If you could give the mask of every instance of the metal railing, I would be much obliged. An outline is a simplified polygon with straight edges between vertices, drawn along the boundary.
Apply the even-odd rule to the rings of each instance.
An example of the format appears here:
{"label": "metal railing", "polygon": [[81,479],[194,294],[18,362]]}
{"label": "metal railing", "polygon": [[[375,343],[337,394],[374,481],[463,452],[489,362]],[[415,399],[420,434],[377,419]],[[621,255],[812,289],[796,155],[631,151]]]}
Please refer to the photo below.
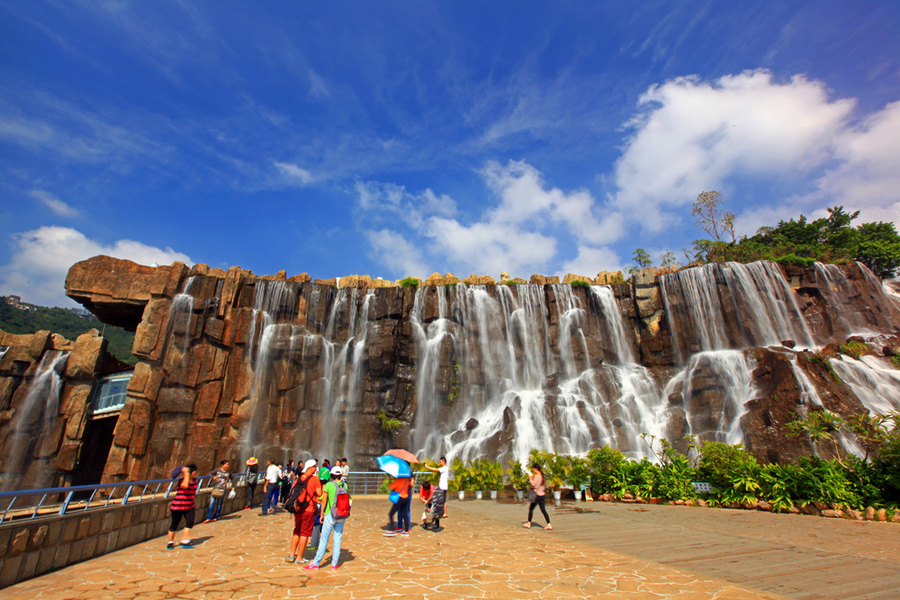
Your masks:
{"label": "metal railing", "polygon": [[[174,478],[88,485],[0,492],[0,524],[15,518],[34,518],[51,515],[62,516],[77,510],[85,511],[170,497],[180,479]],[[198,477],[198,492],[208,490],[212,477],[208,475]],[[234,486],[241,485],[245,477],[244,473],[232,474]]]}
{"label": "metal railing", "polygon": [[[64,487],[0,492],[0,524],[13,519],[33,519],[43,516],[62,516],[77,511],[87,511],[171,497],[180,478],[174,478]],[[350,472],[347,478],[348,492],[353,495],[386,494],[390,477],[381,471],[375,472]],[[212,476],[207,475],[198,477],[198,493],[209,489]],[[244,486],[247,473],[232,473],[234,487]],[[429,472],[414,472],[413,476],[416,484],[432,474]],[[264,473],[260,472],[258,485],[262,486]]]}

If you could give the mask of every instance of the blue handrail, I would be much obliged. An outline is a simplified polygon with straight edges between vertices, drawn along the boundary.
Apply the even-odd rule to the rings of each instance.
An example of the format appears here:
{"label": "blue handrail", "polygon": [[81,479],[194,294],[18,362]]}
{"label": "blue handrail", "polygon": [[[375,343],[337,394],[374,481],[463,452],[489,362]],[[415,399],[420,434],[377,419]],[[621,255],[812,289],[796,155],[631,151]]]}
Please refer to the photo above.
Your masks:
{"label": "blue handrail", "polygon": [[[23,513],[20,517],[25,518],[26,512],[31,512],[29,519],[37,518],[42,507],[54,506],[55,515],[63,516],[71,512],[73,502],[85,502],[83,511],[108,507],[114,499],[120,505],[138,503],[146,499],[170,498],[178,478],[133,481],[64,487],[34,489],[0,492],[0,506],[10,499],[0,518],[0,524],[12,519],[10,514],[14,506]],[[383,480],[389,476],[382,472],[350,472],[348,478],[351,494],[375,494],[379,493]],[[206,475],[198,477],[198,492],[208,489],[212,476]],[[232,473],[232,482],[235,487],[244,485],[247,473]],[[91,506],[97,495],[105,490],[109,492],[103,506]],[[54,503],[45,504],[48,498],[54,498],[59,496],[63,497],[56,511]],[[22,499],[40,496],[36,504],[16,502]],[[87,500],[75,500],[76,493],[91,492]],[[431,473],[416,471],[413,475],[416,480]],[[125,490],[121,498],[117,498],[116,491],[121,488]],[[262,484],[262,472],[258,483]],[[154,491],[147,494],[152,486]]]}
{"label": "blue handrail", "polygon": [[[118,503],[124,505],[130,502],[140,502],[144,500],[148,489],[155,484],[155,488],[147,499],[156,499],[163,485],[168,484],[162,498],[169,498],[176,479],[156,479],[136,481],[51,488],[32,489],[0,492],[0,506],[9,498],[9,502],[0,518],[0,525],[6,521],[17,502],[21,499],[40,496],[40,500],[33,504],[29,502],[19,504],[17,508],[31,512],[30,520],[36,518],[47,499],[63,495],[63,499],[56,514],[60,516],[67,514],[76,494],[83,492],[91,492],[85,504],[84,511],[91,509],[91,503],[99,492],[106,490],[110,492],[103,506],[94,508],[106,508],[116,497],[116,489],[124,488],[124,493]],[[212,478],[208,475],[198,477],[198,492],[207,489]],[[247,473],[232,474],[234,486],[242,485]],[[141,488],[136,500],[133,496],[136,488]]]}

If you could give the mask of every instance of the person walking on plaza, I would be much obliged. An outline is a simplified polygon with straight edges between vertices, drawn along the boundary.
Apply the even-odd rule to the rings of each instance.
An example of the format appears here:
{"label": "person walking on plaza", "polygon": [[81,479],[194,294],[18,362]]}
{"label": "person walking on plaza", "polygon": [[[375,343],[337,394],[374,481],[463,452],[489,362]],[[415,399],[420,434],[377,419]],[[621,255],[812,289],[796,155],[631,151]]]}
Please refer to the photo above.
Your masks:
{"label": "person walking on plaza", "polygon": [[432,512],[434,520],[432,530],[436,530],[440,529],[440,518],[447,518],[446,505],[447,492],[449,488],[449,468],[445,457],[440,457],[439,462],[439,467],[437,468],[425,465],[426,469],[440,473],[439,483],[433,495]]}
{"label": "person walking on plaza", "polygon": [[279,490],[279,483],[281,471],[273,459],[269,458],[267,462],[263,491],[264,495],[261,515],[266,516],[270,508],[274,513],[277,508],[277,502]]}
{"label": "person walking on plaza", "polygon": [[310,459],[305,463],[303,472],[294,485],[303,487],[296,500],[301,504],[298,511],[294,513],[294,525],[287,562],[295,562],[302,559],[302,554],[312,533],[316,512],[316,503],[322,492],[322,487],[316,473],[316,460]]}
{"label": "person walking on plaza", "polygon": [[221,460],[219,468],[210,473],[212,488],[205,520],[202,522],[207,523],[216,521],[221,517],[221,513],[227,489],[232,487],[232,475],[227,471],[230,464],[228,460]]}
{"label": "person walking on plaza", "polygon": [[252,457],[246,461],[247,468],[246,479],[247,492],[248,498],[245,510],[252,508],[254,495],[259,479],[259,473],[258,462],[255,457]]}
{"label": "person walking on plaza", "polygon": [[170,505],[171,521],[168,533],[167,549],[173,549],[175,545],[175,534],[182,517],[185,522],[182,538],[180,546],[184,548],[192,547],[191,531],[194,525],[195,507],[195,499],[198,482],[193,476],[196,471],[196,466],[191,464],[173,473],[173,479],[180,478],[175,497]]}
{"label": "person walking on plaza", "polygon": [[320,499],[322,508],[320,514],[323,524],[322,534],[315,557],[304,569],[313,570],[318,569],[324,556],[329,538],[333,530],[334,538],[332,552],[332,569],[338,569],[340,566],[339,562],[342,537],[345,519],[336,517],[331,513],[337,498],[337,486],[343,487],[341,466],[334,466],[331,471],[331,479],[324,487],[322,496]]}
{"label": "person walking on plaza", "polygon": [[553,530],[546,508],[545,503],[546,486],[545,478],[540,466],[536,463],[532,465],[532,473],[528,475],[531,486],[529,494],[530,503],[527,521],[523,523],[523,527],[527,528],[531,528],[532,524],[532,519],[535,506],[539,506],[547,524],[544,530]]}

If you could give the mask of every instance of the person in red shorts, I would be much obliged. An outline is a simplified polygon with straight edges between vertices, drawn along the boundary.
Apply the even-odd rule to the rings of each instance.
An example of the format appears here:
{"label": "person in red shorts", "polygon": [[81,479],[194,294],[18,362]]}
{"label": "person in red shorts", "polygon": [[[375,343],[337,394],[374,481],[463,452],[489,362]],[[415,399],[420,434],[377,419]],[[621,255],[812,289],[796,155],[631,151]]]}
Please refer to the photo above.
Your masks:
{"label": "person in red shorts", "polygon": [[305,486],[305,491],[300,494],[298,501],[305,504],[304,509],[293,514],[295,522],[289,553],[285,562],[296,562],[304,550],[313,531],[315,517],[316,499],[322,495],[322,485],[316,474],[317,462],[311,458],[303,465],[303,472],[295,484]]}

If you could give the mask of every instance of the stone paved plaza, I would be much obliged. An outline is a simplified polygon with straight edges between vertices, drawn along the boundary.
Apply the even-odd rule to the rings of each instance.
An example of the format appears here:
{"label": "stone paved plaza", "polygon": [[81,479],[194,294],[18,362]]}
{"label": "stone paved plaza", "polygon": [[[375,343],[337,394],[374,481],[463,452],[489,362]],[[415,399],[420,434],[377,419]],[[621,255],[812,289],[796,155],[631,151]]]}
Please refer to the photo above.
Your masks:
{"label": "stone paved plaza", "polygon": [[345,531],[340,570],[331,571],[329,550],[321,570],[310,572],[285,562],[292,519],[286,512],[260,518],[258,510],[241,511],[215,523],[195,527],[195,548],[167,550],[162,537],[6,588],[0,594],[6,600],[93,598],[151,599],[190,598],[210,600],[301,597],[338,599],[351,598],[688,598],[692,599],[809,598],[896,598],[900,593],[900,526],[753,512],[664,506],[595,503],[549,508],[555,530],[521,528],[528,507],[510,502],[451,501],[444,530],[436,533],[416,528],[409,537],[383,537],[388,505],[385,498],[357,498]]}

